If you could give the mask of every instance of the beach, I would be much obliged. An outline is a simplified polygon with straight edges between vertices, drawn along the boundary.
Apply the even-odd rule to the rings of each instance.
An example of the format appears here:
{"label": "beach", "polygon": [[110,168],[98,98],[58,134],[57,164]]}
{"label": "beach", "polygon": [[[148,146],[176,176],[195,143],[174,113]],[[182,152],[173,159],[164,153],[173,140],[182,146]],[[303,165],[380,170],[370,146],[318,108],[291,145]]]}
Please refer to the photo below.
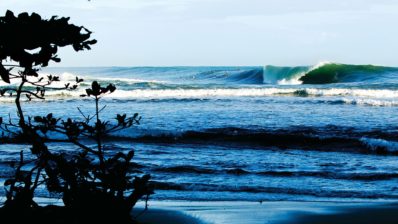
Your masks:
{"label": "beach", "polygon": [[[163,202],[155,201],[150,203],[150,207],[148,211],[139,216],[138,221],[143,224],[163,223],[186,224],[190,223],[195,224],[262,224],[266,223],[271,224],[330,224],[334,223],[345,224],[369,224],[373,223],[394,224],[398,223],[398,218],[396,215],[398,211],[398,207],[396,204],[382,203],[352,203],[330,202],[292,202],[286,201],[255,203],[257,202],[195,202],[173,201]],[[134,216],[141,212],[142,207],[133,213]]]}

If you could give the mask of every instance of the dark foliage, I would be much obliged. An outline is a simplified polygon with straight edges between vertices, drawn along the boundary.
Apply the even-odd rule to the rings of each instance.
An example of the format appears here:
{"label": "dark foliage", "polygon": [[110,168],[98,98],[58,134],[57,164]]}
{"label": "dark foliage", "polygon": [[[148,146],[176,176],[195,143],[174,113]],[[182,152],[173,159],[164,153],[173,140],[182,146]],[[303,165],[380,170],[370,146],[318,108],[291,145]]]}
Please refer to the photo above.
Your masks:
{"label": "dark foliage", "polygon": [[[34,66],[47,66],[50,60],[56,62],[60,62],[60,58],[56,55],[58,48],[70,45],[77,51],[86,49],[90,49],[90,45],[95,44],[97,40],[89,40],[91,32],[83,27],[79,27],[68,23],[70,18],[58,18],[55,16],[48,20],[43,20],[38,14],[34,13],[30,15],[27,13],[22,13],[16,16],[10,11],[7,11],[5,16],[0,18],[0,28],[1,32],[0,39],[0,61],[4,60],[8,58],[16,62],[25,69],[24,74],[31,76],[38,76],[36,69],[33,69]],[[3,81],[10,83],[10,69],[6,69],[1,62],[0,67],[0,75]],[[32,53],[29,51],[35,51]]]}
{"label": "dark foliage", "polygon": [[[56,118],[52,113],[42,116],[31,117],[24,114],[21,103],[21,95],[25,95],[29,101],[33,99],[44,99],[46,90],[55,82],[61,81],[58,76],[39,77],[38,72],[41,67],[48,65],[49,61],[60,62],[57,54],[58,47],[71,46],[77,51],[88,49],[97,42],[90,39],[91,32],[85,28],[76,26],[68,23],[69,18],[61,18],[53,17],[49,20],[43,20],[39,15],[23,13],[16,17],[12,12],[7,11],[6,15],[0,19],[0,74],[3,81],[9,83],[14,79],[20,84],[16,87],[9,87],[0,89],[0,96],[10,95],[15,96],[15,102],[19,119],[18,123],[14,123],[11,118],[7,120],[0,118],[0,128],[3,132],[23,140],[31,145],[30,152],[36,158],[32,161],[25,161],[23,150],[20,154],[19,162],[15,167],[15,175],[4,183],[7,199],[0,211],[0,215],[6,223],[32,222],[49,223],[85,223],[93,222],[124,223],[132,223],[130,212],[140,198],[145,196],[146,201],[153,191],[149,185],[150,175],[132,177],[128,171],[132,169],[133,150],[126,153],[119,152],[115,155],[109,155],[105,152],[102,140],[108,134],[139,124],[140,118],[138,114],[131,116],[117,114],[114,122],[100,120],[100,113],[106,108],[99,105],[102,96],[113,92],[117,89],[112,83],[103,88],[96,80],[82,97],[91,97],[96,105],[93,115],[86,115],[79,109],[82,115],[82,120],[64,119]],[[53,151],[47,147],[46,142],[50,140],[48,133],[62,133],[67,141],[78,146],[81,150],[75,153],[64,154]],[[42,208],[34,201],[35,191],[42,184],[50,193],[60,194],[65,205],[61,207],[48,206]],[[73,90],[84,80],[77,77],[74,84],[69,83],[58,89]],[[80,142],[82,138],[91,139],[96,143],[94,147],[90,147]],[[25,88],[25,83],[36,87],[36,91],[32,91]],[[18,65],[5,65],[4,61],[18,62]]]}

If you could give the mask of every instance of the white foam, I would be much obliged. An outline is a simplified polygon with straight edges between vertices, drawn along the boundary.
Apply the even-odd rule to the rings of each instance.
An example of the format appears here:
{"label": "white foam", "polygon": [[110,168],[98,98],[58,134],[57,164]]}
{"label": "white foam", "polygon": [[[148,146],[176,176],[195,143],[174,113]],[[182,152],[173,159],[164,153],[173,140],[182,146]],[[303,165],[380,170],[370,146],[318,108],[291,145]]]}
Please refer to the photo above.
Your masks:
{"label": "white foam", "polygon": [[285,78],[276,82],[278,83],[276,84],[281,85],[301,85],[303,83],[300,79],[304,74],[305,73],[301,73],[296,76],[290,79],[285,79]]}
{"label": "white foam", "polygon": [[128,91],[122,90],[118,90],[108,97],[123,98],[127,98],[131,97],[136,98],[204,98],[227,97],[254,97],[269,96],[279,94],[293,94],[297,89],[290,89],[268,88],[247,88],[243,89],[154,89],[150,90],[146,89],[140,89]]}
{"label": "white foam", "polygon": [[[344,102],[348,104],[358,105],[381,106],[398,106],[398,91],[392,90],[378,90],[356,89],[327,89],[305,88],[278,88],[270,87],[268,88],[225,88],[203,89],[145,89],[123,90],[118,89],[113,93],[105,96],[108,98],[138,98],[162,99],[166,98],[185,99],[183,98],[192,99],[222,98],[229,97],[260,97],[277,96],[281,97],[286,96],[296,96],[298,92],[305,92],[300,96],[321,97],[327,98],[330,97],[341,97]],[[64,90],[50,90],[45,93],[48,98],[76,98],[85,93],[85,87],[81,87],[74,91]],[[4,102],[12,100],[10,97],[0,97],[0,101]]]}
{"label": "white foam", "polygon": [[[63,73],[59,75],[58,75],[60,79],[60,80],[65,81],[75,81],[75,80],[78,75],[73,74],[71,73],[65,72]],[[42,73],[42,74],[48,76],[46,75],[50,75],[51,74]]]}
{"label": "white foam", "polygon": [[398,91],[394,90],[389,90],[383,89],[385,90],[367,89],[351,89],[341,88],[323,89],[309,88],[305,88],[306,92],[310,95],[319,96],[358,96],[362,97],[379,98],[394,98],[398,97]]}
{"label": "white foam", "polygon": [[216,89],[140,89],[128,91],[124,90],[118,90],[109,97],[123,98],[128,97],[161,98],[198,98],[231,97],[256,97],[278,95],[292,95],[299,91],[305,91],[310,96],[342,96],[365,97],[378,99],[387,98],[389,99],[398,97],[398,91],[388,90],[364,90],[356,89],[358,90],[346,89],[320,89],[308,88],[304,89],[300,88],[243,88],[237,89],[220,88]]}
{"label": "white foam", "polygon": [[368,106],[372,106],[387,107],[398,106],[398,101],[394,100],[387,100],[369,99],[364,98],[356,99],[350,99],[344,98],[343,100],[345,104],[360,105]]}

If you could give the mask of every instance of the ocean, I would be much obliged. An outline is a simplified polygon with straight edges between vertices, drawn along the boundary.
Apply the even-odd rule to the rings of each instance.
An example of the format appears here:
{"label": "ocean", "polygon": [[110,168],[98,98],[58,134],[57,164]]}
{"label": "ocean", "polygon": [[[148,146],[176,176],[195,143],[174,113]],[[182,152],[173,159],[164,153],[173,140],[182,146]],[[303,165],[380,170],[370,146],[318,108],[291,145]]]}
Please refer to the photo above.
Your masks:
{"label": "ocean", "polygon": [[[89,99],[80,97],[94,79],[104,84],[113,83],[117,86],[116,92],[102,99],[101,104],[106,106],[101,115],[105,119],[114,120],[116,113],[129,114],[139,113],[142,117],[141,124],[107,137],[105,145],[108,153],[113,154],[121,151],[136,150],[135,162],[138,170],[131,170],[133,176],[141,173],[150,173],[157,192],[151,198],[155,200],[232,201],[261,201],[274,200],[309,201],[397,201],[398,194],[398,68],[369,65],[348,65],[325,62],[312,66],[285,67],[277,66],[227,67],[102,67],[80,68],[45,68],[40,73],[59,75],[62,81],[60,86],[78,76],[85,80],[76,91],[47,90],[47,100],[36,100],[23,102],[24,111],[31,116],[52,113],[58,117],[82,118],[78,108],[87,114],[93,112],[94,105]],[[28,157],[29,147],[25,145],[1,143],[0,148],[0,175],[1,185],[13,172],[10,165],[18,159],[19,151],[23,149]],[[17,119],[12,97],[0,97],[0,115],[5,118]],[[52,150],[74,152],[78,149],[70,144],[54,142],[49,144]],[[57,197],[40,189],[39,194],[43,197]],[[4,195],[4,187],[0,186],[0,194]],[[55,135],[49,137],[56,138],[62,137]]]}

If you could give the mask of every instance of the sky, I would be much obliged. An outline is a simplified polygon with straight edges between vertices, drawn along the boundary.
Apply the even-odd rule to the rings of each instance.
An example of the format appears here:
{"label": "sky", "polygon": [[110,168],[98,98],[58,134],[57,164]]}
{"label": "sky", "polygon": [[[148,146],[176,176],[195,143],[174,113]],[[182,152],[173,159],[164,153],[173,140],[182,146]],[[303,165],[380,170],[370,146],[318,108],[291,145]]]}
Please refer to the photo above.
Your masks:
{"label": "sky", "polygon": [[38,13],[47,19],[54,15],[71,17],[71,22],[77,25],[83,25],[93,31],[93,36],[98,42],[91,51],[75,53],[71,48],[62,49],[59,54],[62,59],[61,66],[208,66],[295,65],[311,65],[326,61],[351,64],[371,64],[391,66],[398,66],[398,1],[389,0],[211,0],[48,0],[0,0],[0,14],[4,15],[7,8],[17,13],[25,11]]}

